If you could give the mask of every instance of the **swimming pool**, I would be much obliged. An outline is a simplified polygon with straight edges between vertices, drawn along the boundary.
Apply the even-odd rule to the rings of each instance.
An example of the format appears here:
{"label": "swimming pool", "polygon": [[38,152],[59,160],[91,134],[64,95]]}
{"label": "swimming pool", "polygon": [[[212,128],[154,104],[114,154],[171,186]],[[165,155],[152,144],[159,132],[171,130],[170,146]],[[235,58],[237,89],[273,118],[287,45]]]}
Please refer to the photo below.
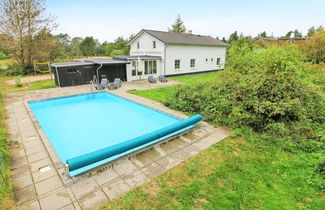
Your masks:
{"label": "swimming pool", "polygon": [[201,119],[200,116],[193,120],[189,119],[183,120],[112,94],[105,92],[99,92],[87,94],[29,102],[29,106],[36,117],[45,133],[53,146],[61,161],[69,166],[69,175],[74,176],[135,151],[166,138],[194,127],[197,122]]}

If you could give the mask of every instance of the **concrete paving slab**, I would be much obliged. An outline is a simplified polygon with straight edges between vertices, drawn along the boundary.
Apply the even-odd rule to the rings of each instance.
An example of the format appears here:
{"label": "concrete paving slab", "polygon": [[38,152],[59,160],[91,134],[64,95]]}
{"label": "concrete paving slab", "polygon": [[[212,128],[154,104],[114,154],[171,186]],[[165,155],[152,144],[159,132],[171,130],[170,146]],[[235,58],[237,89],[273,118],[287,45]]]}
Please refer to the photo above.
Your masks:
{"label": "concrete paving slab", "polygon": [[83,197],[87,196],[87,195],[92,193],[99,189],[99,187],[98,185],[93,178],[88,178],[90,179],[86,179],[77,183],[76,183],[70,187],[76,198],[79,199]]}
{"label": "concrete paving slab", "polygon": [[59,209],[68,205],[71,201],[68,194],[65,189],[60,189],[40,199],[40,204],[42,209]]}
{"label": "concrete paving slab", "polygon": [[79,200],[79,203],[82,209],[90,209],[98,207],[105,204],[108,200],[108,199],[104,193],[100,190],[98,190],[94,192]]}
{"label": "concrete paving slab", "polygon": [[32,173],[36,171],[39,171],[39,169],[44,167],[49,166],[53,167],[50,158],[44,158],[46,159],[41,159],[41,160],[30,163],[30,168]]}
{"label": "concrete paving slab", "polygon": [[14,193],[14,199],[17,205],[19,205],[28,201],[29,201],[33,200],[37,198],[35,190],[33,185],[30,185],[22,189],[13,189]]}
{"label": "concrete paving slab", "polygon": [[166,156],[161,159],[157,161],[156,162],[162,167],[168,170],[174,167],[180,163],[181,162],[169,156]]}
{"label": "concrete paving slab", "polygon": [[45,150],[37,153],[35,153],[31,155],[27,156],[27,158],[30,164],[31,163],[47,158],[48,158],[48,154]]}
{"label": "concrete paving slab", "polygon": [[25,156],[23,156],[23,157],[11,160],[10,167],[14,168],[18,168],[24,166],[24,165],[28,165],[28,164],[27,160]]}
{"label": "concrete paving slab", "polygon": [[37,183],[35,183],[35,187],[38,195],[40,196],[48,193],[63,186],[63,185],[59,176],[55,176],[53,177],[52,177]]}
{"label": "concrete paving slab", "polygon": [[102,186],[115,181],[119,176],[113,169],[108,169],[108,170],[99,174],[95,176],[94,177],[94,178],[100,187],[101,186]]}
{"label": "concrete paving slab", "polygon": [[123,160],[119,162],[117,162],[119,163],[113,166],[113,167],[115,171],[116,171],[118,175],[122,176],[133,172],[137,170],[137,168],[131,161],[127,160]]}
{"label": "concrete paving slab", "polygon": [[139,168],[141,168],[152,163],[154,161],[147,155],[145,155],[146,153],[147,152],[143,153],[135,158],[131,160],[133,164],[137,166]]}
{"label": "concrete paving slab", "polygon": [[182,150],[188,153],[192,156],[196,155],[197,154],[201,151],[203,150],[193,145],[189,145],[181,149]]}
{"label": "concrete paving slab", "polygon": [[22,166],[17,168],[10,168],[10,169],[12,173],[12,177],[15,178],[26,175],[26,174],[30,174],[29,166],[27,165]]}
{"label": "concrete paving slab", "polygon": [[108,198],[112,200],[117,198],[121,196],[123,194],[127,192],[131,189],[130,186],[125,183],[124,180],[120,179],[118,179],[118,180],[114,182],[109,184],[102,188],[105,193],[108,197]]}
{"label": "concrete paving slab", "polygon": [[25,151],[27,155],[29,155],[43,151],[45,151],[45,149],[43,145],[42,144],[38,144],[40,145],[32,146],[25,147]]}
{"label": "concrete paving slab", "polygon": [[158,164],[154,162],[142,168],[141,169],[142,172],[148,177],[152,179],[158,176],[166,171],[167,170],[163,168]]}
{"label": "concrete paving slab", "polygon": [[33,182],[32,178],[30,174],[26,174],[26,175],[21,176],[17,178],[14,178],[12,181],[13,187],[17,189],[21,189],[33,184]]}
{"label": "concrete paving slab", "polygon": [[182,135],[181,138],[190,142],[197,141],[198,137],[197,135],[196,137],[196,135],[192,133],[187,133],[189,134]]}
{"label": "concrete paving slab", "polygon": [[147,157],[153,161],[159,160],[160,159],[166,155],[167,154],[163,152],[165,151],[160,150],[162,151],[159,151],[159,148],[155,148],[157,149],[153,149],[149,151],[145,152],[147,153],[142,154]]}
{"label": "concrete paving slab", "polygon": [[75,208],[72,202],[71,204],[69,204],[66,206],[62,208],[59,209],[61,210],[75,210]]}
{"label": "concrete paving slab", "polygon": [[34,183],[37,183],[52,177],[57,175],[57,173],[55,169],[54,167],[53,169],[53,166],[50,166],[51,168],[48,170],[44,172],[42,172],[39,170],[36,171],[32,173],[32,176],[34,180]]}
{"label": "concrete paving slab", "polygon": [[123,176],[124,181],[132,188],[132,187],[139,186],[145,183],[150,181],[150,179],[140,170],[137,171],[127,175]]}
{"label": "concrete paving slab", "polygon": [[174,158],[176,160],[182,162],[180,161],[184,161],[187,160],[190,156],[191,158],[191,154],[186,152],[182,150],[179,150],[175,152],[171,154],[170,153],[170,157]]}
{"label": "concrete paving slab", "polygon": [[23,205],[17,207],[16,209],[19,210],[39,210],[41,209],[38,201],[37,200],[35,201],[31,201],[33,202],[26,203]]}

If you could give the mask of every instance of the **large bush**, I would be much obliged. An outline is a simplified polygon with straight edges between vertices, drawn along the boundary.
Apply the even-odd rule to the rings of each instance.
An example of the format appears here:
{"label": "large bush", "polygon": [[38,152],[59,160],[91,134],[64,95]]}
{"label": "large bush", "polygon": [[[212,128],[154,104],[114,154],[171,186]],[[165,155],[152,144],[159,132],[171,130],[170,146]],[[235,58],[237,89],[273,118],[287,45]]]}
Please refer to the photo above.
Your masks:
{"label": "large bush", "polygon": [[169,101],[167,105],[180,110],[191,113],[201,113],[207,121],[217,124],[221,124],[236,128],[248,126],[259,132],[268,132],[272,137],[289,138],[296,141],[309,139],[318,140],[320,139],[319,133],[320,127],[325,121],[325,101],[319,89],[313,85],[306,82],[302,76],[308,67],[303,61],[306,59],[292,47],[276,48],[271,48],[264,50],[257,49],[251,46],[249,42],[235,43],[229,51],[227,67],[223,75],[221,80],[208,83],[180,87]]}

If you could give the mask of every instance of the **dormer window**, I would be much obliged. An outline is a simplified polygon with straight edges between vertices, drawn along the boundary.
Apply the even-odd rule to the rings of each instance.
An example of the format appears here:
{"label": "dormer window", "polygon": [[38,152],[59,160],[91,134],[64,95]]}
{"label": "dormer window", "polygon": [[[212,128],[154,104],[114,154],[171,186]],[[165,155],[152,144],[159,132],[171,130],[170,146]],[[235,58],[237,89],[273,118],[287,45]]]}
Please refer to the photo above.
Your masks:
{"label": "dormer window", "polygon": [[153,47],[155,50],[156,46],[156,41],[153,41]]}
{"label": "dormer window", "polygon": [[140,44],[141,43],[137,42],[137,49],[140,49]]}

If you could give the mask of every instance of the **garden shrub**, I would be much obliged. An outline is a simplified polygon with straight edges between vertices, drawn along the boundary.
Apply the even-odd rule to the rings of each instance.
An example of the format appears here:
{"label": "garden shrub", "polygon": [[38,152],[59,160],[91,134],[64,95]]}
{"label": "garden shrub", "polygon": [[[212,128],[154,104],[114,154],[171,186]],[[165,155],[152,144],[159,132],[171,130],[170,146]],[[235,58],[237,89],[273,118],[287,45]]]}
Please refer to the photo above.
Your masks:
{"label": "garden shrub", "polygon": [[227,67],[220,81],[214,81],[207,84],[200,84],[189,86],[183,86],[179,87],[167,104],[172,107],[190,113],[201,113],[207,121],[217,124],[221,124],[236,128],[247,126],[252,128],[258,132],[267,132],[274,136],[281,138],[288,136],[294,137],[297,141],[303,139],[318,139],[315,133],[317,127],[325,122],[325,102],[324,98],[318,89],[301,78],[301,73],[309,67],[304,61],[304,58],[297,50],[291,47],[277,48],[271,48],[261,51],[249,47],[247,43],[244,43],[242,48],[232,48],[229,52],[229,60]]}

